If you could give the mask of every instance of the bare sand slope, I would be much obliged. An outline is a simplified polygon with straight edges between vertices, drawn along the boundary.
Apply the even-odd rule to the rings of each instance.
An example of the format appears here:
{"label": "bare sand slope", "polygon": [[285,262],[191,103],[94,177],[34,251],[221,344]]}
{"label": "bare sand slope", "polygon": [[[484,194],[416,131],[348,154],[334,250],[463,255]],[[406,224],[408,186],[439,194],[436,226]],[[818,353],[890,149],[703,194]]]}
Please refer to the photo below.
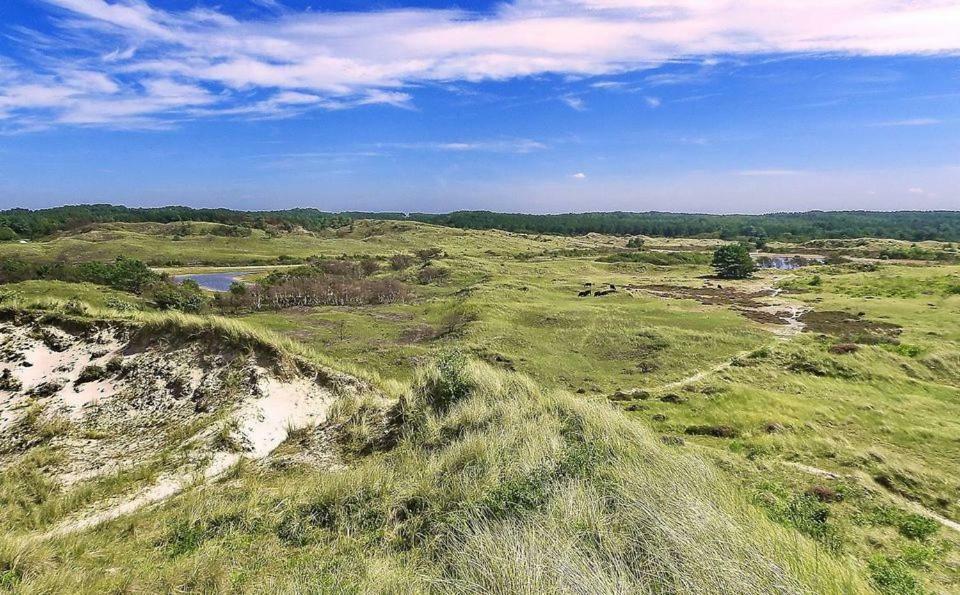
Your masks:
{"label": "bare sand slope", "polygon": [[31,321],[0,321],[0,472],[40,446],[57,451],[56,462],[43,471],[64,488],[127,470],[151,465],[153,480],[129,492],[109,497],[63,522],[44,534],[50,537],[84,529],[163,500],[191,486],[218,477],[243,458],[263,459],[286,440],[290,431],[323,424],[337,395],[357,388],[334,375],[310,372],[294,365],[283,367],[255,350],[226,347],[208,338],[149,336],[131,329],[100,325],[72,328]]}

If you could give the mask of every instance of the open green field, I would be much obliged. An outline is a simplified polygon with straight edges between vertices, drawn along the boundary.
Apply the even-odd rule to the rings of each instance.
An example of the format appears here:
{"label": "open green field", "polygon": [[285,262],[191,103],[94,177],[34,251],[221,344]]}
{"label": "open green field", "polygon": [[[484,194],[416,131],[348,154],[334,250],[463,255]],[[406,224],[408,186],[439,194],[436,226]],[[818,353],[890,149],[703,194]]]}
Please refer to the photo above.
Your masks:
{"label": "open green field", "polygon": [[[450,271],[445,280],[418,282],[414,269],[377,274],[399,278],[412,289],[400,302],[363,306],[323,306],[226,313],[256,330],[272,331],[352,369],[363,369],[393,387],[414,382],[419,367],[455,349],[504,372],[522,372],[546,390],[563,390],[586,402],[614,402],[617,424],[635,425],[676,452],[696,454],[760,516],[813,542],[818,556],[837,564],[850,564],[862,585],[885,593],[960,592],[960,319],[960,264],[877,262],[862,258],[862,245],[850,247],[852,260],[791,270],[764,270],[745,281],[717,281],[706,264],[688,264],[678,255],[708,253],[718,241],[650,238],[638,262],[603,262],[604,258],[624,248],[627,239],[593,234],[575,238],[454,229],[408,222],[356,221],[351,227],[327,232],[270,234],[254,229],[248,238],[205,234],[211,224],[193,224],[196,233],[174,236],[173,224],[107,224],[41,241],[0,244],[0,256],[45,260],[111,260],[120,254],[178,274],[256,265],[281,267],[308,257],[373,257],[384,261],[395,254],[437,247],[433,264]],[[93,285],[29,280],[0,287],[5,301],[77,300],[94,308],[151,311],[152,304],[138,296]],[[112,524],[83,545],[90,548],[141,530],[157,543],[170,538],[162,531],[208,505],[200,492],[182,497],[183,502]],[[243,493],[244,478],[221,488],[229,504],[211,512],[222,516],[266,506],[303,478],[295,471],[257,483],[262,495]],[[221,549],[212,558],[229,572],[263,573],[282,588],[324,589],[330,585],[281,583],[281,568],[256,557],[263,568],[244,567]],[[378,558],[399,585],[407,565],[430,565],[428,560],[379,551]],[[111,568],[139,560],[156,568],[164,563],[142,543],[135,557],[125,562],[119,552],[106,550]],[[314,563],[331,544],[310,543],[311,555],[287,560],[287,568]],[[358,590],[377,591],[361,567],[343,569]],[[176,562],[167,577],[206,576],[186,562]],[[242,533],[225,536],[228,551],[247,552]],[[589,283],[591,289],[618,288],[609,295],[578,297]],[[230,578],[197,584],[194,589],[229,588]],[[290,498],[304,502],[318,495],[299,487]],[[418,491],[391,475],[389,489]],[[98,565],[86,550],[75,559],[92,569]],[[365,466],[342,481],[367,481]],[[189,564],[203,565],[203,556],[190,554]],[[318,491],[336,491],[343,486],[322,484]],[[412,445],[403,456],[419,456]],[[347,545],[363,549],[363,539]]]}

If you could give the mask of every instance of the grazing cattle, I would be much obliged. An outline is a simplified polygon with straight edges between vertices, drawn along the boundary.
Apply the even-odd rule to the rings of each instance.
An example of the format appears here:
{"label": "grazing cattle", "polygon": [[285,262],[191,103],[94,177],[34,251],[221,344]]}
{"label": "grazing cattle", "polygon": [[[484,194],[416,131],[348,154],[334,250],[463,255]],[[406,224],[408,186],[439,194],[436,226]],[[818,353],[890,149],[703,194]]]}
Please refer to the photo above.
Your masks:
{"label": "grazing cattle", "polygon": [[583,290],[585,291],[581,291],[578,293],[578,297],[583,297],[590,296],[592,292],[589,290]]}
{"label": "grazing cattle", "polygon": [[609,290],[597,291],[594,294],[594,296],[599,297],[614,293],[617,291],[614,289],[607,289]]}
{"label": "grazing cattle", "polygon": [[609,284],[610,291],[611,290],[617,291],[615,290],[617,289],[616,286],[613,284]]}
{"label": "grazing cattle", "polygon": [[593,285],[593,283],[589,282],[583,283],[584,287],[592,287]]}

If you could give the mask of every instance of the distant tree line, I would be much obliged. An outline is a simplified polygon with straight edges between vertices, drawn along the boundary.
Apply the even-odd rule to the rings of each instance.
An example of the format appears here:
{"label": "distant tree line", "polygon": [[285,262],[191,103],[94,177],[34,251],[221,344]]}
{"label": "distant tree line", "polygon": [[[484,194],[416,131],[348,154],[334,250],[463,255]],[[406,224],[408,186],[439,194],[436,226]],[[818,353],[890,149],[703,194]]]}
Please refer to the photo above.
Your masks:
{"label": "distant tree line", "polygon": [[323,212],[315,209],[293,209],[281,211],[259,211],[253,212],[224,209],[197,209],[179,206],[152,208],[133,208],[102,204],[59,207],[39,210],[17,209],[0,211],[0,241],[20,238],[31,239],[47,236],[55,232],[72,230],[96,223],[128,222],[133,223],[167,223],[196,221],[263,229],[270,228],[289,229],[302,228],[312,232],[332,227],[339,227],[349,224],[352,218],[347,216]]}
{"label": "distant tree line", "polygon": [[827,238],[888,238],[912,241],[936,240],[952,242],[960,241],[960,211],[916,211],[882,212],[852,211],[731,215],[681,214],[656,212],[634,213],[621,212],[544,215],[497,213],[486,211],[461,211],[444,214],[404,213],[325,212],[314,209],[294,209],[278,211],[241,211],[226,209],[195,209],[187,207],[133,208],[108,205],[80,205],[38,210],[16,209],[0,212],[0,241],[22,238],[37,238],[95,223],[120,222],[147,222],[164,223],[194,221],[218,223],[239,227],[282,230],[299,228],[315,231],[348,225],[355,219],[409,220],[467,229],[493,229],[534,234],[581,235],[593,232],[625,236],[696,237],[746,240],[758,246],[769,240],[802,241]]}
{"label": "distant tree line", "polygon": [[916,211],[882,212],[854,211],[787,213],[760,215],[717,215],[664,213],[660,212],[630,213],[623,212],[540,215],[498,213],[483,211],[461,211],[447,214],[411,214],[408,219],[440,225],[471,229],[498,229],[515,232],[543,234],[580,235],[593,232],[616,235],[642,235],[664,237],[698,237],[743,240],[759,243],[767,240],[794,241],[828,238],[856,238],[860,237],[887,238],[913,241],[936,240],[949,242],[960,241],[960,211]]}

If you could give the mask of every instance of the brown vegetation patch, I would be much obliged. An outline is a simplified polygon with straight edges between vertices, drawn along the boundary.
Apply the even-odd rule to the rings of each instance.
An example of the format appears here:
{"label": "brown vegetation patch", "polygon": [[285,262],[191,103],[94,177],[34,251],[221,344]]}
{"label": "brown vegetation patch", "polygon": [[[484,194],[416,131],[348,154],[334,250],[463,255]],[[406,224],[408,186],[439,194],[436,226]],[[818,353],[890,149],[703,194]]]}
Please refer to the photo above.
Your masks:
{"label": "brown vegetation patch", "polygon": [[805,331],[839,337],[846,343],[870,344],[895,342],[902,330],[901,326],[891,323],[866,319],[863,313],[854,313],[839,311],[810,311],[803,314],[799,319],[805,326]]}
{"label": "brown vegetation patch", "polygon": [[730,307],[737,312],[750,320],[763,324],[787,325],[792,313],[787,311],[769,312],[770,305],[759,301],[759,298],[768,297],[772,294],[766,290],[747,292],[725,287],[721,284],[698,287],[690,287],[656,284],[637,286],[627,286],[628,290],[642,290],[664,298],[679,299],[691,299],[705,305]]}

